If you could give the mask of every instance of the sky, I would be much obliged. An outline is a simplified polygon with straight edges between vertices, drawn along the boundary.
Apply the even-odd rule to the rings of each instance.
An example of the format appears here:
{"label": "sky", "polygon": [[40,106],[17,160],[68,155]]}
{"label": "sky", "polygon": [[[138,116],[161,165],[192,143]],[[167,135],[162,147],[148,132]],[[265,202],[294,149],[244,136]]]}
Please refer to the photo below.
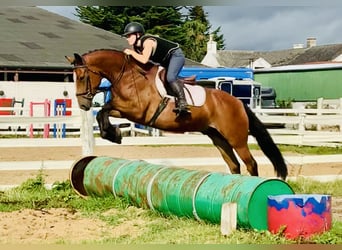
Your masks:
{"label": "sky", "polygon": [[[302,44],[306,47],[306,39],[310,37],[315,37],[318,45],[342,43],[342,6],[320,6],[316,5],[312,6],[246,6],[204,6],[203,8],[213,29],[221,27],[221,32],[224,36],[226,50],[272,51],[276,50],[291,49],[294,44]],[[44,8],[72,19],[78,19],[72,14],[75,13],[73,6],[45,6]]]}

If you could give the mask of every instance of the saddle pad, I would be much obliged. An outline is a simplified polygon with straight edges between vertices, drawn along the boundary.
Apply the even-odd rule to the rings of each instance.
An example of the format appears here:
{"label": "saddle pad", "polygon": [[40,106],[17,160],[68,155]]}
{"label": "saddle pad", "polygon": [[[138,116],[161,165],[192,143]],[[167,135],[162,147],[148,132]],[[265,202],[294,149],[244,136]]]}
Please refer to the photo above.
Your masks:
{"label": "saddle pad", "polygon": [[[204,103],[206,98],[206,94],[205,90],[202,86],[196,85],[194,85],[184,84],[184,90],[186,98],[188,105],[195,106],[202,106]],[[159,67],[155,80],[155,83],[158,91],[162,98],[163,97],[167,96],[171,99],[170,100],[174,102],[176,97],[168,95],[164,85],[160,78],[159,77],[159,72],[164,68],[160,66]]]}

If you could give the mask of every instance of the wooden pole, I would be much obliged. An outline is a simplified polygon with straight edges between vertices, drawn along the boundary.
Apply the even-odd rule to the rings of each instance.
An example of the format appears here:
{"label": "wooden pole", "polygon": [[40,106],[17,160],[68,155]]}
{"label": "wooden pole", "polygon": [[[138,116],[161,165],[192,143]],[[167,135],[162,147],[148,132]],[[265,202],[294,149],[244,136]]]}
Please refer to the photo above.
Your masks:
{"label": "wooden pole", "polygon": [[221,214],[221,234],[225,236],[227,236],[233,232],[235,229],[236,231],[237,223],[237,204],[235,203],[224,203],[223,205],[222,203]]}
{"label": "wooden pole", "polygon": [[93,110],[92,108],[88,111],[80,110],[81,117],[82,121],[80,130],[81,130],[82,151],[82,155],[85,156],[89,155],[93,155],[95,142],[93,132],[93,121],[94,117],[93,114]]}

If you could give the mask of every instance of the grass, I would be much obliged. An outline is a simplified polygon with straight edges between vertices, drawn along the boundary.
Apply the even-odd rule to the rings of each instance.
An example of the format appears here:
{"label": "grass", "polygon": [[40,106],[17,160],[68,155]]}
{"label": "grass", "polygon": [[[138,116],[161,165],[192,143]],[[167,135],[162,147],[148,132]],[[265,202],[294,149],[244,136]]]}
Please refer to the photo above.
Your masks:
{"label": "grass", "polygon": [[[82,198],[77,195],[72,188],[69,181],[61,182],[56,182],[51,190],[47,190],[44,186],[44,179],[42,174],[38,174],[35,178],[27,180],[18,187],[4,192],[0,192],[0,211],[7,212],[18,210],[26,208],[33,209],[65,208],[71,211],[80,211],[85,217],[96,218],[106,222],[108,226],[118,226],[124,223],[131,222],[136,233],[129,233],[118,236],[105,237],[96,243],[145,244],[157,243],[166,244],[284,244],[297,243],[342,244],[342,239],[341,235],[342,229],[342,222],[338,221],[333,221],[333,226],[331,230],[308,240],[299,239],[294,241],[287,239],[280,234],[272,234],[267,231],[259,231],[243,229],[239,229],[232,233],[229,237],[225,237],[220,234],[220,225],[213,224],[205,222],[199,222],[191,218],[178,217],[173,215],[167,216],[151,210],[138,208],[131,205],[127,200],[115,198],[113,196],[103,197],[91,197],[87,199]],[[342,181],[337,181],[329,183],[320,183],[303,179],[298,181],[292,181],[290,184],[296,193],[323,193],[338,196],[342,195],[341,187]]]}
{"label": "grass", "polygon": [[[305,146],[289,145],[277,144],[277,146],[282,153],[289,152],[301,154],[317,155],[336,154],[341,154],[342,151],[342,147],[327,147],[321,146],[323,147],[315,146]],[[189,147],[215,147],[214,145],[210,144],[196,144],[192,145],[186,145]],[[251,150],[261,150],[259,146],[256,144],[250,144],[248,145]],[[147,146],[140,146],[143,147],[160,147],[160,145],[149,145]],[[168,145],[168,147],[176,147],[183,146],[185,145]]]}
{"label": "grass", "polygon": [[295,193],[304,194],[314,194],[314,193],[331,195],[338,196],[336,197],[342,196],[342,180],[338,180],[331,182],[321,182],[312,180],[305,178],[299,178],[295,181],[288,181],[289,185],[292,187],[295,192]]}
{"label": "grass", "polygon": [[[279,149],[282,153],[286,152],[290,152],[302,154],[315,155],[335,154],[341,154],[342,151],[342,147],[331,147],[307,146],[287,145],[277,145]],[[253,149],[260,150],[259,146],[255,144],[251,144],[253,145],[249,145],[250,149]]]}

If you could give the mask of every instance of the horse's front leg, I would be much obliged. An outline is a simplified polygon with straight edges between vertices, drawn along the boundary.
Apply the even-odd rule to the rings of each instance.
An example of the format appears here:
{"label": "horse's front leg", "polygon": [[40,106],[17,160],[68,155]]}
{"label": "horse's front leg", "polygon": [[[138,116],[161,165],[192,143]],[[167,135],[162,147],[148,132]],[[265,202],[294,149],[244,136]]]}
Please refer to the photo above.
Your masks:
{"label": "horse's front leg", "polygon": [[97,113],[96,118],[97,121],[100,129],[100,136],[103,138],[115,143],[121,144],[122,137],[121,132],[119,126],[113,125],[110,123],[109,118],[109,114],[111,111],[111,107],[109,104],[105,104],[102,109]]}

